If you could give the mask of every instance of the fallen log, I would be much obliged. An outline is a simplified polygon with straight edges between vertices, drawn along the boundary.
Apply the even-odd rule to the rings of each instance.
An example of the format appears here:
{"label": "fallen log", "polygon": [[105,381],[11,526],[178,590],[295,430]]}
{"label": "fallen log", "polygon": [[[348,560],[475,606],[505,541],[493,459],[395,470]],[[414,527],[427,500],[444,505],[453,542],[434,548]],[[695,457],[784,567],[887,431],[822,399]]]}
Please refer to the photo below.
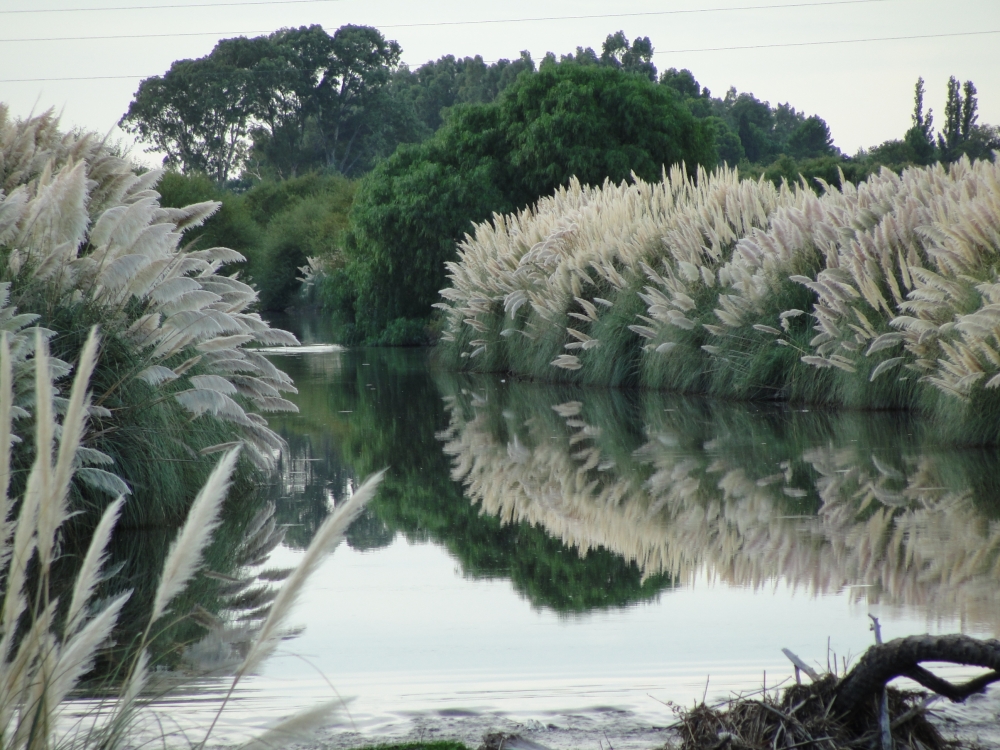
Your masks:
{"label": "fallen log", "polygon": [[[1000,640],[980,640],[964,635],[921,635],[901,638],[873,646],[864,653],[857,663],[837,685],[832,710],[835,715],[846,716],[879,694],[890,681],[898,677],[908,677],[929,690],[957,702],[982,691],[989,685],[1000,680]],[[963,684],[957,685],[940,678],[920,665],[924,662],[942,662],[987,668],[992,671]]]}

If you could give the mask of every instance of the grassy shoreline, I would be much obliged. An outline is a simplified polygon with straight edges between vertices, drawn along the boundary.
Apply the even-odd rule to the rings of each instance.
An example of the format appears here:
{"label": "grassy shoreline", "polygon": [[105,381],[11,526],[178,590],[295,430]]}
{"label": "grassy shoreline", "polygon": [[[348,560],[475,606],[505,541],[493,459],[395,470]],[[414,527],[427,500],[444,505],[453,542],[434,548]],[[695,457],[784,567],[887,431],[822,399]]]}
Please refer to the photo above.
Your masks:
{"label": "grassy shoreline", "polygon": [[449,265],[451,286],[442,291],[446,330],[436,353],[443,364],[460,369],[587,385],[634,386],[744,400],[776,400],[853,409],[911,409],[936,418],[948,440],[977,444],[1000,443],[1000,352],[997,265],[1000,254],[1000,165],[963,160],[946,167],[909,168],[899,175],[886,170],[855,186],[845,180],[839,189],[823,183],[819,196],[804,182],[793,185],[747,180],[727,168],[690,175],[676,167],[659,182],[586,187],[575,182],[524,211],[481,224],[459,247],[459,260]]}

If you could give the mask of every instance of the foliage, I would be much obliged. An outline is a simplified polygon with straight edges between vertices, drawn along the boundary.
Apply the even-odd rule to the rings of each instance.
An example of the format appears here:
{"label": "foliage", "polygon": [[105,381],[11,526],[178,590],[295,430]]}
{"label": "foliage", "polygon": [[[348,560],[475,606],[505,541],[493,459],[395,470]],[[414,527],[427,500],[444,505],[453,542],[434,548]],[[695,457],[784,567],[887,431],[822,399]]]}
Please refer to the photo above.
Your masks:
{"label": "foliage", "polygon": [[[282,310],[294,304],[324,302],[327,295],[333,296],[334,281],[343,266],[342,244],[355,191],[356,183],[334,174],[314,172],[283,180],[261,180],[241,195],[220,189],[204,175],[167,172],[158,186],[163,206],[183,206],[194,200],[218,202],[221,208],[197,229],[188,231],[186,237],[197,249],[221,246],[235,249],[247,259],[243,277],[258,290],[260,307],[266,310]],[[319,278],[319,287],[302,289],[301,276],[309,265]]]}
{"label": "foliage", "polygon": [[393,95],[401,98],[412,106],[418,120],[423,124],[425,137],[429,137],[441,127],[449,110],[456,105],[491,103],[524,71],[534,72],[535,64],[525,50],[517,60],[502,59],[488,65],[480,56],[457,59],[450,54],[411,70],[403,65],[393,73]]}
{"label": "foliage", "polygon": [[353,320],[365,337],[374,337],[394,318],[425,318],[444,281],[444,263],[453,257],[455,241],[478,220],[522,206],[573,178],[592,184],[629,179],[632,173],[652,180],[664,165],[684,161],[692,165],[715,163],[710,128],[699,125],[666,89],[617,68],[569,65],[550,66],[533,75],[519,77],[494,104],[458,108],[435,136],[421,145],[401,148],[362,181],[352,213],[353,232],[347,246],[349,272],[358,289]]}
{"label": "foliage", "polygon": [[399,141],[410,138],[414,124],[388,94],[391,75],[399,61],[400,47],[370,27],[346,25],[330,35],[317,25],[295,29],[283,29],[265,37],[224,39],[204,58],[176,61],[165,74],[143,80],[126,114],[120,120],[121,127],[151,145],[149,150],[166,153],[164,166],[208,174],[220,187],[247,167],[259,175],[292,176],[318,168],[328,168],[348,176],[366,171],[374,159],[391,151]]}
{"label": "foliage", "polygon": [[[6,446],[0,456],[0,517],[5,518],[0,541],[4,588],[0,601],[0,682],[0,731],[5,747],[28,750],[68,747],[133,747],[142,720],[140,696],[150,680],[150,646],[155,638],[154,626],[162,626],[187,586],[203,566],[205,550],[217,526],[240,448],[227,450],[192,503],[185,522],[169,547],[142,625],[131,634],[136,648],[115,679],[116,696],[101,702],[98,712],[78,718],[68,729],[59,726],[64,701],[93,668],[96,659],[115,629],[131,591],[118,591],[103,600],[97,592],[114,572],[106,570],[108,545],[125,501],[122,495],[103,512],[67,592],[53,586],[59,539],[72,515],[68,502],[73,479],[92,398],[86,387],[96,362],[97,340],[93,330],[84,345],[61,425],[54,421],[53,387],[45,336],[36,328],[34,339],[35,452],[22,499],[9,497],[11,424],[16,412],[13,359],[8,332],[0,333],[0,444]],[[371,496],[381,477],[377,476],[367,482],[321,526],[299,565],[287,574],[256,630],[245,631],[231,689],[274,648],[297,595],[322,558],[338,543],[349,524]],[[259,738],[263,746],[297,738],[328,716],[336,706],[328,705],[284,720]],[[249,535],[258,545],[248,553],[247,564],[263,562],[276,537],[268,532],[257,534],[269,521],[265,512]],[[267,605],[267,590],[243,592],[245,604],[254,598]]]}
{"label": "foliage", "polygon": [[[0,318],[11,335],[16,357],[17,431],[30,433],[32,428],[31,342],[18,331],[31,324],[43,324],[57,356],[67,361],[78,357],[85,330],[96,323],[102,326],[106,354],[92,381],[101,391],[95,405],[95,431],[86,438],[92,465],[77,474],[91,485],[80,502],[103,506],[109,497],[131,490],[137,495],[126,511],[129,522],[153,522],[176,518],[193,486],[203,481],[212,460],[206,456],[240,440],[251,463],[241,471],[270,467],[282,442],[255,410],[270,411],[295,408],[279,394],[293,389],[288,378],[245,344],[295,342],[291,334],[273,329],[247,308],[256,302],[257,293],[237,279],[219,272],[224,265],[243,260],[238,253],[218,246],[195,250],[179,247],[184,231],[199,226],[218,206],[210,201],[179,208],[160,207],[154,187],[162,173],[135,174],[131,166],[110,152],[94,134],[63,135],[51,113],[22,122],[13,121],[0,108],[0,179],[4,192],[0,207]],[[20,467],[31,463],[30,449],[15,454]]]}
{"label": "foliage", "polygon": [[[774,188],[769,182],[740,181],[736,173],[723,168],[692,181],[678,168],[662,183],[585,188],[576,183],[520,213],[478,225],[474,236],[462,243],[459,261],[449,264],[452,286],[445,291],[446,343],[455,364],[553,379],[608,383],[609,362],[632,361],[634,383],[741,398],[774,398],[866,408],[918,408],[937,413],[953,439],[992,443],[1000,439],[995,420],[1000,368],[992,309],[1000,297],[993,272],[1000,247],[1000,164],[964,159],[949,167],[909,168],[900,176],[886,169],[856,186],[846,181],[819,196],[804,186]],[[621,342],[632,334],[634,343],[623,352]],[[628,312],[641,299],[639,314]]]}
{"label": "foliage", "polygon": [[260,227],[248,210],[241,196],[220,188],[207,176],[197,172],[185,174],[175,171],[166,171],[155,188],[160,195],[159,203],[163,207],[180,208],[196,203],[211,201],[219,204],[219,209],[200,226],[189,228],[185,235],[185,241],[190,244],[191,249],[206,249],[219,246],[233,249],[244,255],[249,255],[258,242]]}
{"label": "foliage", "polygon": [[712,97],[708,89],[701,86],[690,71],[671,68],[660,74],[660,84],[678,93],[695,116],[713,123],[716,130],[716,141],[720,162],[735,166],[744,161],[765,166],[781,156],[799,159],[807,159],[840,156],[840,151],[833,144],[829,128],[823,119],[814,115],[808,117],[786,103],[772,107],[768,102],[759,100],[750,93],[738,93],[735,88],[730,88],[723,98]]}
{"label": "foliage", "polygon": [[260,303],[264,310],[284,309],[293,303],[300,288],[301,269],[311,263],[320,265],[328,276],[344,266],[342,248],[344,235],[348,227],[348,215],[354,199],[356,184],[339,176],[311,174],[278,182],[262,182],[246,193],[244,198],[249,211],[262,229],[258,245],[249,254],[248,275],[260,292]]}

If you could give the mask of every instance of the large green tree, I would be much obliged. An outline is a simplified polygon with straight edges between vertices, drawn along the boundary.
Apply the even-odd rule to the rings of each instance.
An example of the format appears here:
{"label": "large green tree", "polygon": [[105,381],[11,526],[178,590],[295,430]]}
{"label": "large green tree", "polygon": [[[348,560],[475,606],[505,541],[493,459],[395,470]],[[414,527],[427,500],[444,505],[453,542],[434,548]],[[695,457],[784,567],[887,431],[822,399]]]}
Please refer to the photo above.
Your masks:
{"label": "large green tree", "polygon": [[710,167],[717,163],[711,126],[697,122],[670,89],[617,67],[554,63],[531,75],[522,75],[492,104],[456,108],[441,130],[425,144],[401,148],[362,181],[352,212],[353,236],[348,244],[349,266],[357,291],[355,318],[362,335],[373,336],[396,318],[425,318],[446,280],[444,263],[454,257],[456,240],[492,214],[521,208],[569,181],[572,175],[589,184],[630,179],[632,172],[647,180],[657,180],[664,165],[680,163]]}
{"label": "large green tree", "polygon": [[150,145],[148,150],[165,154],[165,165],[189,172],[205,172],[221,186],[248,166],[283,178],[320,167],[351,176],[366,171],[377,157],[391,153],[399,141],[411,138],[414,124],[405,109],[396,108],[388,90],[392,74],[398,65],[401,49],[396,42],[386,40],[376,28],[346,25],[331,35],[318,25],[282,30],[265,37],[224,39],[206,57],[175,62],[165,74],[143,80],[120,125]]}
{"label": "large green tree", "polygon": [[535,65],[528,51],[523,51],[518,59],[513,61],[502,59],[488,65],[481,56],[456,59],[452,54],[427,63],[413,70],[402,65],[393,75],[393,94],[413,108],[414,114],[425,129],[426,136],[430,136],[442,125],[448,109],[459,104],[490,103],[515,80],[522,71],[535,71]]}
{"label": "large green tree", "polygon": [[731,87],[722,98],[713,97],[708,89],[701,86],[690,71],[671,68],[661,73],[659,83],[677,92],[695,117],[713,122],[716,133],[716,143],[720,160],[733,166],[745,161],[760,165],[770,164],[781,157],[791,156],[795,159],[814,159],[839,156],[840,152],[834,145],[827,122],[817,116],[807,116],[787,103],[771,106],[769,102],[759,100],[751,93],[741,93]]}

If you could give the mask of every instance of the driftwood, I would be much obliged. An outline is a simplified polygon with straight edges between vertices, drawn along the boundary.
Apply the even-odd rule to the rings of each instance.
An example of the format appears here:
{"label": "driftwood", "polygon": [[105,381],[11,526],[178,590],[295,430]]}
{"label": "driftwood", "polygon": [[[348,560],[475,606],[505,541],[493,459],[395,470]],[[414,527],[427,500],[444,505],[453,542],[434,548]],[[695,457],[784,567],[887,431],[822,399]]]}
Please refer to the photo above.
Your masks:
{"label": "driftwood", "polygon": [[[932,636],[913,636],[882,643],[877,621],[872,618],[877,641],[845,675],[820,674],[788,649],[783,650],[796,669],[796,682],[784,689],[733,698],[720,706],[710,707],[703,703],[689,710],[676,709],[679,750],[873,750],[955,750],[955,743],[945,739],[926,716],[926,709],[938,697],[902,690],[886,684],[897,677],[907,677],[939,695],[958,702],[1000,680],[1000,640],[981,641],[964,635]],[[924,662],[940,662],[983,667],[992,671],[959,686],[938,677],[920,665]],[[809,675],[812,684],[799,684],[799,672]]]}
{"label": "driftwood", "polygon": [[[824,674],[810,684],[794,684],[784,689],[733,698],[720,706],[711,707],[703,703],[689,710],[675,708],[679,721],[671,727],[677,730],[677,745],[666,745],[665,750],[822,750],[870,750],[878,746],[881,734],[878,709],[874,700],[867,702],[850,716],[836,716],[830,713],[839,681],[833,674]],[[900,691],[890,686],[886,690],[895,750],[955,750],[927,719],[924,712],[925,705],[921,695]]]}
{"label": "driftwood", "polygon": [[[887,683],[898,677],[908,677],[928,689],[953,701],[961,701],[973,694],[981,692],[989,685],[1000,680],[1000,640],[979,640],[963,635],[950,635],[938,636],[922,635],[901,638],[871,647],[862,656],[856,665],[838,684],[832,710],[835,714],[846,716],[881,693]],[[993,670],[964,684],[956,685],[935,675],[921,666],[921,662],[943,662],[971,666],[977,666]]]}

